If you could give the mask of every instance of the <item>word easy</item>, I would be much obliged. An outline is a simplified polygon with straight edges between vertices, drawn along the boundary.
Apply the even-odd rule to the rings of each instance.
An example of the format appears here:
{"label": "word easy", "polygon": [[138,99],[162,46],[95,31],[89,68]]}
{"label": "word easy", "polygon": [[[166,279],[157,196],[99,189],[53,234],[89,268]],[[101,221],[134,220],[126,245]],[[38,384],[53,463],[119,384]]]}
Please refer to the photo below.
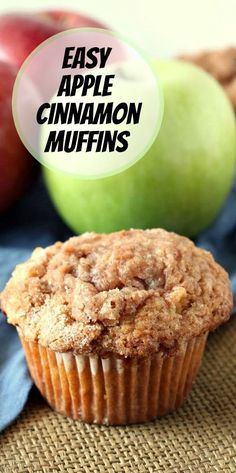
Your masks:
{"label": "word easy", "polygon": [[66,47],[65,50],[62,67],[64,69],[69,68],[74,69],[78,67],[91,69],[96,67],[103,68],[106,66],[106,63],[111,53],[112,49],[111,47],[103,47],[101,48],[97,47],[93,47],[87,50],[86,51],[86,47]]}

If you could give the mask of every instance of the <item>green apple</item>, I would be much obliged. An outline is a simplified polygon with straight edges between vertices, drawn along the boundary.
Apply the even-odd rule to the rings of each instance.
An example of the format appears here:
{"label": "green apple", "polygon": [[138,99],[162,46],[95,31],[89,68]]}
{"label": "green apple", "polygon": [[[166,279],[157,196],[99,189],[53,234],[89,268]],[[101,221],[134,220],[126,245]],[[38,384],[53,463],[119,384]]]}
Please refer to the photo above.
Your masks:
{"label": "green apple", "polygon": [[222,205],[231,187],[235,167],[236,149],[236,125],[234,113],[224,91],[212,77],[193,65],[176,61],[155,61],[154,66],[163,88],[165,103],[164,116],[160,132],[155,141],[145,156],[126,171],[111,177],[95,180],[83,180],[44,168],[44,172],[46,183],[53,201],[64,221],[76,232],[90,231],[103,232],[115,231],[120,229],[161,227],[183,234],[193,236],[205,228],[212,222]]}

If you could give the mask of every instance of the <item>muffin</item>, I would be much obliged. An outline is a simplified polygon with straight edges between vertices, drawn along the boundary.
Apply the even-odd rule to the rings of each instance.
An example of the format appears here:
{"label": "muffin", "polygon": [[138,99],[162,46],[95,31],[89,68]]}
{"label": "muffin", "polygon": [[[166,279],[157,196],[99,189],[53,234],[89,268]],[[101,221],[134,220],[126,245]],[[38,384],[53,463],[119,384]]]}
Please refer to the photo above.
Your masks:
{"label": "muffin", "polygon": [[17,266],[12,277],[1,295],[1,307],[11,324],[16,326],[23,346],[31,375],[36,385],[51,406],[61,413],[86,422],[113,425],[143,422],[157,418],[175,409],[181,405],[189,392],[198,371],[208,333],[228,319],[232,305],[232,296],[227,274],[214,260],[210,253],[198,248],[187,238],[159,229],[146,230],[131,230],[108,234],[87,233],[70,239],[64,243],[59,242],[45,249],[37,248],[28,261]]}
{"label": "muffin", "polygon": [[236,47],[231,47],[222,50],[216,51],[210,51],[202,52],[198,54],[186,55],[181,56],[180,59],[184,60],[188,62],[192,62],[205,70],[215,77],[225,89],[225,91],[236,112]]}

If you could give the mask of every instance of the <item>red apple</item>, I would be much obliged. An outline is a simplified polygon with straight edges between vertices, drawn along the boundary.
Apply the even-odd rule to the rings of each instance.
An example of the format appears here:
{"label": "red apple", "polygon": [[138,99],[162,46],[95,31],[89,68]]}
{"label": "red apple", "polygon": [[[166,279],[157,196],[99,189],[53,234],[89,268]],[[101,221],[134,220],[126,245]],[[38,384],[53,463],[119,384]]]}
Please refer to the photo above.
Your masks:
{"label": "red apple", "polygon": [[60,10],[47,10],[35,14],[38,17],[45,18],[45,20],[52,20],[52,22],[60,28],[60,31],[72,28],[86,27],[105,28],[105,26],[98,21],[90,17],[85,16],[76,12],[71,12]]}
{"label": "red apple", "polygon": [[0,212],[5,210],[18,200],[18,199],[30,185],[34,180],[38,168],[36,160],[27,152],[18,135],[13,121],[11,101],[12,97],[12,91],[17,71],[16,67],[0,61]]}
{"label": "red apple", "polygon": [[67,29],[78,27],[104,27],[99,22],[79,14],[80,13],[65,12],[56,10],[33,13],[26,15],[15,13],[0,16],[0,211],[3,211],[12,205],[24,192],[30,185],[34,179],[38,167],[37,161],[30,156],[23,145],[16,131],[13,120],[11,107],[12,93],[15,78],[20,67],[29,54],[42,42],[55,34]]}
{"label": "red apple", "polygon": [[77,13],[67,12],[58,10],[54,11],[45,11],[34,14],[25,15],[16,13],[14,14],[8,14],[0,16],[0,60],[8,62],[19,68],[27,57],[39,44],[53,35],[68,29],[78,27],[96,27],[105,28],[97,21]]}

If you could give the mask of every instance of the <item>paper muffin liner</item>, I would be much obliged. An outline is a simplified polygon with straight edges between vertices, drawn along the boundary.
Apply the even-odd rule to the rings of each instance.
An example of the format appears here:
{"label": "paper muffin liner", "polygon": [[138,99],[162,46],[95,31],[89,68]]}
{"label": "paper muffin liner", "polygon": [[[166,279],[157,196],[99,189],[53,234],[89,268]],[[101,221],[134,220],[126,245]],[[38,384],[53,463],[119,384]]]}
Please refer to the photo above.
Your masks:
{"label": "paper muffin liner", "polygon": [[180,353],[170,356],[159,353],[146,358],[136,358],[120,359],[114,356],[107,358],[91,356],[76,355],[72,352],[62,353],[52,351],[35,342],[29,342],[19,333],[24,350],[29,369],[34,382],[51,407],[65,415],[85,422],[110,425],[118,425],[144,422],[152,420],[178,408],[183,402],[190,390],[200,365],[208,332],[185,343]]}

